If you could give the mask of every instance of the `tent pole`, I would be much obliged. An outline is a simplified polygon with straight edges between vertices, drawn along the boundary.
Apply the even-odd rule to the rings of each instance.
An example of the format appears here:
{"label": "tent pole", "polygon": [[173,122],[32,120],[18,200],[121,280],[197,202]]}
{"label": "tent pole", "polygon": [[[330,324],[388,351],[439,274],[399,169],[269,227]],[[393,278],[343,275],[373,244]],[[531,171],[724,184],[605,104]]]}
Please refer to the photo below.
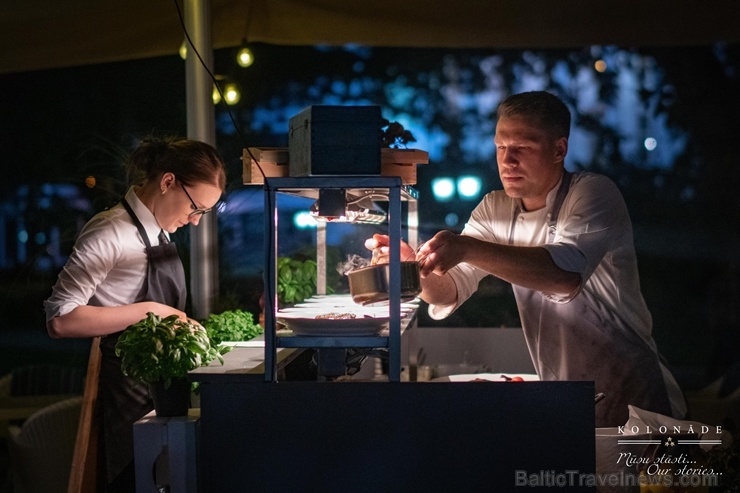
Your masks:
{"label": "tent pole", "polygon": [[[190,292],[192,304],[192,312],[190,316],[202,321],[211,313],[218,298],[218,261],[217,218],[215,212],[201,217],[198,227],[190,227]],[[188,138],[199,140],[215,146],[215,118],[212,97],[213,82],[198,58],[189,50],[186,63],[186,98],[187,132]],[[186,28],[195,47],[210,71],[213,72],[213,50],[211,32],[210,0],[184,0],[184,16]]]}

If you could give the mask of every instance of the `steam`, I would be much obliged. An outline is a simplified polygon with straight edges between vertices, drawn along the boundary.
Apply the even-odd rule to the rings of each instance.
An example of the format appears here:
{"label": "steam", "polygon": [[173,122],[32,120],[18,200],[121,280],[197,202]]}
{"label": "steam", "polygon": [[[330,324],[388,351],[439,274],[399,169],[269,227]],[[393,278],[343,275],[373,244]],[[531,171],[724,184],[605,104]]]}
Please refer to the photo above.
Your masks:
{"label": "steam", "polygon": [[351,271],[365,267],[371,265],[371,260],[356,254],[347,255],[347,261],[341,262],[337,266],[337,271],[342,275],[347,275]]}

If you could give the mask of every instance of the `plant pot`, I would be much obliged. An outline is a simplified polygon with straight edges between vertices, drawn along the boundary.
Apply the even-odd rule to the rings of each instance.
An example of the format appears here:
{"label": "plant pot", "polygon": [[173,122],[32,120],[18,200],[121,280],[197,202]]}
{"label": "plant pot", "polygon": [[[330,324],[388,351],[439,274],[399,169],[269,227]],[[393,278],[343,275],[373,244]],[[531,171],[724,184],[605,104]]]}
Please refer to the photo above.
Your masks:
{"label": "plant pot", "polygon": [[156,415],[159,417],[166,417],[187,416],[190,405],[191,387],[191,383],[185,378],[172,379],[169,387],[165,389],[164,380],[149,384],[150,393],[152,397]]}

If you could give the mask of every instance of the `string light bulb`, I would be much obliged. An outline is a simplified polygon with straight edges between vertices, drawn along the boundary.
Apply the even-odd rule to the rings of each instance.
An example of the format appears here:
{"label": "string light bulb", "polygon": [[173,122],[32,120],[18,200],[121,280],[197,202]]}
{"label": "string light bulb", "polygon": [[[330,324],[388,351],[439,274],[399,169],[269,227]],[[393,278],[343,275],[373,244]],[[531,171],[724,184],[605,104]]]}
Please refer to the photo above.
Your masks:
{"label": "string light bulb", "polygon": [[241,97],[239,86],[235,83],[228,83],[224,86],[223,95],[225,102],[229,105],[234,105],[238,103]]}
{"label": "string light bulb", "polygon": [[252,65],[254,61],[254,57],[252,52],[248,46],[246,40],[242,40],[242,45],[238,52],[236,57],[238,66],[245,68]]}
{"label": "string light bulb", "polygon": [[181,59],[186,60],[187,56],[188,49],[187,48],[187,42],[185,39],[180,46],[179,51],[179,55]]}
{"label": "string light bulb", "polygon": [[214,84],[213,87],[212,96],[213,104],[216,105],[220,103],[221,101],[221,94],[216,84]]}

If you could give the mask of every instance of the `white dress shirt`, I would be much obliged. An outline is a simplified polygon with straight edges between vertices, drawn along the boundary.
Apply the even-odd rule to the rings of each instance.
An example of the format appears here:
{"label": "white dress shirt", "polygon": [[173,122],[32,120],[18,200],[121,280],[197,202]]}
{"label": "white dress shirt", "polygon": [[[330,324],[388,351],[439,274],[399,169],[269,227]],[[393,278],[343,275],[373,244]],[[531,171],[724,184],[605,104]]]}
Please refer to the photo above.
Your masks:
{"label": "white dress shirt", "polygon": [[[513,285],[522,325],[533,362],[542,380],[597,380],[597,390],[609,392],[608,371],[602,380],[594,374],[596,365],[612,363],[616,367],[630,364],[623,359],[630,357],[628,348],[619,357],[617,347],[634,347],[634,333],[652,350],[657,351],[652,335],[652,318],[641,294],[631,223],[623,198],[614,183],[606,177],[591,173],[577,173],[558,215],[554,240],[548,244],[548,223],[559,184],[548,194],[546,208],[530,212],[524,211],[520,199],[509,198],[503,190],[488,193],[473,212],[462,233],[485,241],[522,246],[541,246],[547,249],[556,265],[564,270],[581,274],[581,285],[577,291],[567,296],[551,296]],[[470,297],[487,273],[464,262],[449,271],[457,288],[458,302],[450,305],[430,305],[429,312],[433,319],[445,318]],[[662,362],[660,368],[674,415],[684,416],[686,408],[682,394],[675,380]],[[610,360],[622,357],[622,362]]]}
{"label": "white dress shirt", "polygon": [[[96,214],[83,228],[64,267],[60,273],[50,296],[44,304],[47,320],[68,313],[78,306],[90,305],[99,306],[120,306],[132,303],[144,285],[147,269],[147,257],[144,243],[129,215],[120,203],[111,208]],[[132,186],[124,196],[144,227],[152,245],[157,245],[161,229],[152,213],[136,195]]]}

